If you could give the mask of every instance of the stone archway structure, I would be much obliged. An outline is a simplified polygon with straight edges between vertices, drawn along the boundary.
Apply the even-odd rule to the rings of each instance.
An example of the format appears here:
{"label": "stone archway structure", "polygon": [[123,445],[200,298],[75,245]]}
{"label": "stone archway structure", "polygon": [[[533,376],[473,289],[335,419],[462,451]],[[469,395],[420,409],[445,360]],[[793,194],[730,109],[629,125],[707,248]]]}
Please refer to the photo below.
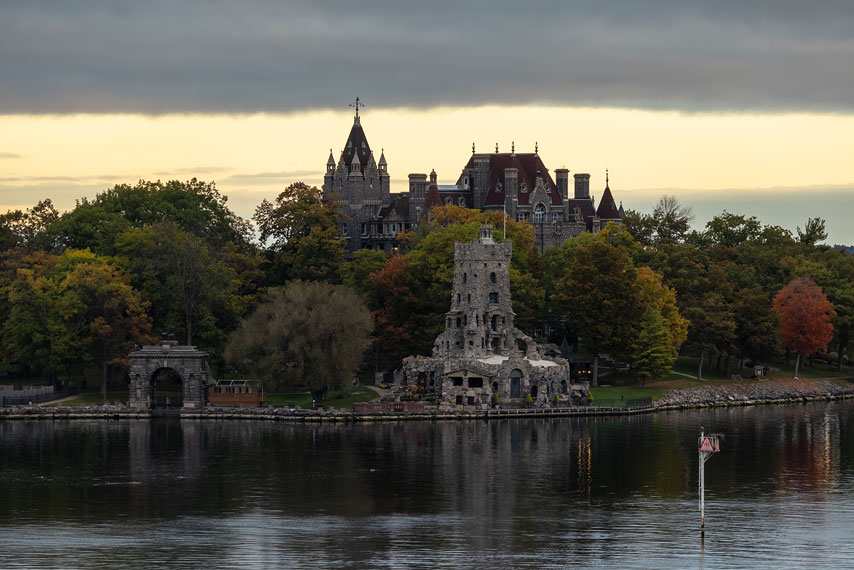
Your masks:
{"label": "stone archway structure", "polygon": [[178,345],[177,341],[167,340],[157,345],[147,345],[130,353],[130,372],[129,407],[136,409],[152,409],[154,386],[154,374],[161,369],[171,369],[181,378],[183,389],[183,407],[201,409],[207,405],[207,386],[213,382],[208,365],[208,354],[188,345]]}

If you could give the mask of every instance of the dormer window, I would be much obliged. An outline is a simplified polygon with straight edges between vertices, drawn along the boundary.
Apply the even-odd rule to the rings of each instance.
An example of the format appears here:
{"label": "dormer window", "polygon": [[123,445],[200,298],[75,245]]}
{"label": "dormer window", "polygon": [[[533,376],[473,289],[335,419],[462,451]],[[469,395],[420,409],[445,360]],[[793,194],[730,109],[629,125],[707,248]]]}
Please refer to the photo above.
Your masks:
{"label": "dormer window", "polygon": [[524,193],[528,192],[527,191],[527,186],[525,182],[522,182],[520,185],[520,191]]}
{"label": "dormer window", "polygon": [[461,197],[458,197],[458,205],[462,207],[465,207],[465,199],[463,196],[459,196]]}
{"label": "dormer window", "polygon": [[534,213],[534,223],[542,223],[544,218],[545,209],[544,204],[540,203],[536,205]]}
{"label": "dormer window", "polygon": [[450,197],[446,197],[445,200],[445,205],[452,205],[452,198]]}
{"label": "dormer window", "polygon": [[496,193],[501,193],[502,191],[502,184],[499,182],[497,182],[495,187]]}

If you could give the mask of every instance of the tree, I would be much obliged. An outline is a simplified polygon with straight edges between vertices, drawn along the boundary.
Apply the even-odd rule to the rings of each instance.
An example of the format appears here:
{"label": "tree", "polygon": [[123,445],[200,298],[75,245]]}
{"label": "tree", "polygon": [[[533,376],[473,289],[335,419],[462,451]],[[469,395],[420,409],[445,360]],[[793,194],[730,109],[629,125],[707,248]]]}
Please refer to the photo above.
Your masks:
{"label": "tree", "polygon": [[152,304],[155,329],[161,334],[172,333],[183,336],[187,345],[201,339],[200,345],[219,356],[228,334],[238,326],[241,318],[254,303],[255,281],[260,278],[257,259],[230,245],[216,251],[199,237],[184,230],[169,221],[142,228],[131,229],[116,238],[116,247],[120,261],[132,276],[136,286]]}
{"label": "tree", "polygon": [[229,339],[225,353],[227,362],[237,370],[251,373],[264,382],[268,390],[308,388],[317,404],[321,404],[329,390],[341,388],[352,378],[369,343],[369,335],[373,327],[371,315],[357,294],[345,286],[314,282],[293,281],[284,287],[270,289],[268,300],[257,307]]}
{"label": "tree", "polygon": [[690,229],[690,226],[694,219],[692,208],[681,204],[675,196],[665,195],[660,198],[653,211],[652,218],[654,220],[655,238],[656,243],[675,243],[683,241]]}
{"label": "tree", "polygon": [[321,190],[296,181],[278,195],[274,204],[264,200],[256,209],[253,219],[259,227],[261,243],[272,241],[269,252],[272,275],[269,281],[275,284],[281,284],[293,279],[334,282],[339,280],[338,270],[345,254],[345,241],[338,236],[340,213],[334,204],[323,200]]}
{"label": "tree", "polygon": [[804,226],[804,230],[802,232],[799,226],[797,229],[798,240],[803,244],[809,247],[815,246],[817,243],[826,239],[828,235],[825,228],[825,220],[817,217],[815,218],[809,218]]}
{"label": "tree", "polygon": [[15,210],[0,214],[0,249],[9,249],[15,247],[23,247],[30,251],[47,248],[49,244],[49,239],[45,230],[58,219],[59,214],[49,198],[38,202],[35,206],[24,211]]}
{"label": "tree", "polygon": [[250,224],[232,212],[227,206],[227,197],[218,192],[214,183],[205,183],[194,178],[185,182],[174,180],[166,182],[139,181],[136,185],[118,185],[97,195],[93,200],[81,199],[73,210],[64,214],[48,228],[48,234],[59,247],[88,248],[101,255],[115,254],[116,239],[120,234],[133,228],[143,228],[166,222],[200,238],[215,251],[234,243],[242,252],[251,250],[250,240],[251,230]]}
{"label": "tree", "polygon": [[584,345],[594,356],[592,386],[598,386],[598,358],[603,352],[618,357],[630,357],[633,335],[632,327],[640,315],[639,304],[639,292],[636,286],[636,271],[631,262],[625,247],[611,245],[603,240],[596,240],[575,249],[572,264],[566,268],[563,278],[559,281],[553,299],[565,317],[582,339]]}
{"label": "tree", "polygon": [[826,346],[832,338],[833,328],[831,321],[836,315],[832,305],[818,286],[809,277],[798,277],[777,293],[773,300],[773,308],[780,318],[780,335],[783,346],[797,352],[794,377],[797,378],[801,354],[809,355]]}
{"label": "tree", "polygon": [[[66,319],[75,323],[75,329],[83,331],[88,340],[89,347],[95,361],[99,363],[101,370],[101,394],[106,402],[111,365],[127,365],[127,356],[135,343],[150,344],[155,340],[150,336],[151,322],[147,314],[148,303],[143,302],[139,293],[130,285],[130,279],[115,266],[98,259],[90,254],[76,263],[63,279],[62,286],[66,292],[67,300],[65,304]],[[74,250],[66,250],[59,262],[70,253],[74,255]]]}
{"label": "tree", "polygon": [[662,376],[671,370],[676,356],[672,346],[673,342],[670,334],[661,315],[652,305],[647,305],[641,320],[639,334],[633,346],[633,357],[632,368],[635,374],[640,377],[644,386],[647,378]]}
{"label": "tree", "polygon": [[59,257],[40,252],[26,260],[27,266],[19,269],[15,280],[7,290],[12,309],[3,327],[4,345],[15,358],[44,373],[56,382],[59,375],[76,366],[99,363],[103,374],[102,392],[106,389],[109,366],[121,363],[135,342],[149,342],[150,322],[139,293],[131,287],[129,278],[107,259],[96,256],[89,251],[68,249]]}

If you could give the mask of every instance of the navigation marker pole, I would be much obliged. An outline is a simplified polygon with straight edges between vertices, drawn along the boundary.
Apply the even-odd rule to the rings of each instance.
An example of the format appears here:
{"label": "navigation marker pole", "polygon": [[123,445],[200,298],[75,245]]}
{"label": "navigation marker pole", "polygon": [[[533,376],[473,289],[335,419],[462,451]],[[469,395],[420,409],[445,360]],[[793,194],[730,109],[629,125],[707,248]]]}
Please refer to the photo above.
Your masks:
{"label": "navigation marker pole", "polygon": [[715,434],[704,435],[704,431],[701,426],[699,441],[699,508],[701,515],[701,535],[704,534],[704,465],[711,455],[720,451],[719,442],[719,436]]}

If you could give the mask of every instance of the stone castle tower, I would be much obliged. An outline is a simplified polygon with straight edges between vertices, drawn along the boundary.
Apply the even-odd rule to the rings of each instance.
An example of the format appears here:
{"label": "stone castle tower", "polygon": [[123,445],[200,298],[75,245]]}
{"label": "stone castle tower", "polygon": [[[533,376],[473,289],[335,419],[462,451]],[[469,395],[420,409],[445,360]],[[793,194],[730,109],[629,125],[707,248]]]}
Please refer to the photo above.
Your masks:
{"label": "stone castle tower", "polygon": [[390,201],[390,179],[384,154],[376,161],[361,125],[359,114],[359,104],[357,99],[354,121],[343,150],[337,164],[330,149],[323,186],[323,199],[337,201],[346,217],[342,222],[341,234],[347,241],[349,250],[354,251],[362,248],[364,239],[378,232],[376,225],[381,213],[380,210]]}
{"label": "stone castle tower", "polygon": [[508,240],[499,244],[493,240],[493,226],[481,226],[479,238],[469,243],[455,243],[453,290],[450,309],[446,316],[446,329],[436,340],[434,347],[434,356],[469,358],[486,354],[505,355],[517,353],[516,340],[521,333],[514,328],[509,281],[509,269],[513,243]]}

